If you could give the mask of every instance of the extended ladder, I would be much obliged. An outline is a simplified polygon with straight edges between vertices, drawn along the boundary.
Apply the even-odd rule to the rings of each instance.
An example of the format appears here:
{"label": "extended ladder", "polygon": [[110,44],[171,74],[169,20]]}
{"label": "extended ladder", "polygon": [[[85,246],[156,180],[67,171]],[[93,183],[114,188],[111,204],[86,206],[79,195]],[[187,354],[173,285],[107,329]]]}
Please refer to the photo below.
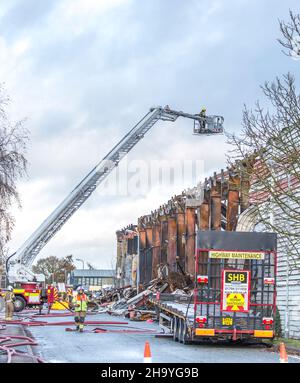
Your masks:
{"label": "extended ladder", "polygon": [[[33,233],[17,251],[10,258],[14,257],[15,262],[7,262],[7,267],[9,270],[9,278],[12,282],[18,280],[26,280],[25,273],[28,279],[32,273],[20,272],[23,267],[29,267],[41,250],[47,243],[90,196],[96,188],[118,164],[121,160],[144,136],[153,126],[159,120],[175,122],[174,121],[180,116],[192,119],[199,125],[196,130],[194,122],[194,134],[215,134],[223,132],[223,117],[219,116],[203,116],[184,113],[172,110],[168,106],[164,107],[153,107],[119,142],[73,190],[58,206],[48,217]],[[199,129],[200,125],[204,129]]]}

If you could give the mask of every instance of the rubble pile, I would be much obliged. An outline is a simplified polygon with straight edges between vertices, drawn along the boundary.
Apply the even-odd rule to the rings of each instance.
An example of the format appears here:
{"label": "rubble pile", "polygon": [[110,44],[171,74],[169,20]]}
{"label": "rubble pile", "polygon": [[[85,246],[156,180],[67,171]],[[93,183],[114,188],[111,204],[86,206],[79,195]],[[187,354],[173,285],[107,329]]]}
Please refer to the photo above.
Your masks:
{"label": "rubble pile", "polygon": [[161,275],[157,278],[144,285],[139,285],[139,290],[135,287],[129,286],[118,288],[113,288],[104,292],[103,294],[94,300],[98,307],[98,312],[105,312],[111,315],[119,316],[123,316],[135,321],[146,320],[152,321],[157,320],[157,314],[152,305],[147,298],[156,293],[167,293],[185,295],[190,295],[193,287],[193,282],[189,276],[182,273],[175,272],[171,272],[166,275]]}

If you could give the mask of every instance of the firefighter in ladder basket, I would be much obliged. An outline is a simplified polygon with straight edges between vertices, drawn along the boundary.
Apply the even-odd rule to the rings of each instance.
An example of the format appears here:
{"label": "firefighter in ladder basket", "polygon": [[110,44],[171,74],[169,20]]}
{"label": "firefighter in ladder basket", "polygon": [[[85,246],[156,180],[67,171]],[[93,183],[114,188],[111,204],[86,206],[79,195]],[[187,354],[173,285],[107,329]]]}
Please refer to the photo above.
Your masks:
{"label": "firefighter in ladder basket", "polygon": [[199,121],[200,129],[200,131],[205,131],[206,125],[206,120],[205,122],[206,114],[206,109],[207,108],[203,107],[200,112],[199,115],[199,116],[203,118],[203,120],[201,121]]}

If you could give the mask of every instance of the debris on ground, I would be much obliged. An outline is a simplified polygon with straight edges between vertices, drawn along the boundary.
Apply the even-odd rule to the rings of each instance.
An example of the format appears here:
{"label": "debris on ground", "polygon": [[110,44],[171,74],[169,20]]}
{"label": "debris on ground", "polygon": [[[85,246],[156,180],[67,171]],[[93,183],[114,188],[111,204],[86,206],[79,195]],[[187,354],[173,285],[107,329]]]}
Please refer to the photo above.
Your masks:
{"label": "debris on ground", "polygon": [[157,314],[151,302],[147,298],[156,293],[167,293],[181,295],[191,295],[193,287],[193,283],[191,278],[188,274],[176,272],[167,272],[165,266],[162,273],[160,269],[158,273],[158,278],[152,280],[146,284],[140,285],[138,289],[132,286],[127,286],[116,288],[111,288],[103,291],[101,295],[99,295],[93,299],[94,310],[98,312],[105,312],[111,315],[118,316],[122,316],[133,321],[157,321]]}

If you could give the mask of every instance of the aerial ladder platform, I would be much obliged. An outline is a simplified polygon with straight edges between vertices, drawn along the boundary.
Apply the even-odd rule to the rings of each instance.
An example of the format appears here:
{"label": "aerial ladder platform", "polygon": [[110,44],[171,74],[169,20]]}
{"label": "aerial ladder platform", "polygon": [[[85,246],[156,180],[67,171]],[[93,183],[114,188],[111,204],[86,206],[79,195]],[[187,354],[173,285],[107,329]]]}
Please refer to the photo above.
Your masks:
{"label": "aerial ladder platform", "polygon": [[[30,236],[18,250],[9,257],[6,262],[6,268],[8,279],[10,283],[32,281],[37,281],[37,277],[31,270],[31,265],[41,250],[90,196],[100,183],[101,184],[110,173],[119,163],[158,121],[162,121],[175,122],[178,117],[188,118],[194,121],[194,127],[193,131],[195,135],[215,135],[223,132],[223,124],[224,120],[222,116],[212,115],[208,116],[201,114],[191,114],[180,111],[171,110],[168,105],[164,107],[153,107],[112,149],[83,179]],[[42,282],[42,276],[39,277]]]}

